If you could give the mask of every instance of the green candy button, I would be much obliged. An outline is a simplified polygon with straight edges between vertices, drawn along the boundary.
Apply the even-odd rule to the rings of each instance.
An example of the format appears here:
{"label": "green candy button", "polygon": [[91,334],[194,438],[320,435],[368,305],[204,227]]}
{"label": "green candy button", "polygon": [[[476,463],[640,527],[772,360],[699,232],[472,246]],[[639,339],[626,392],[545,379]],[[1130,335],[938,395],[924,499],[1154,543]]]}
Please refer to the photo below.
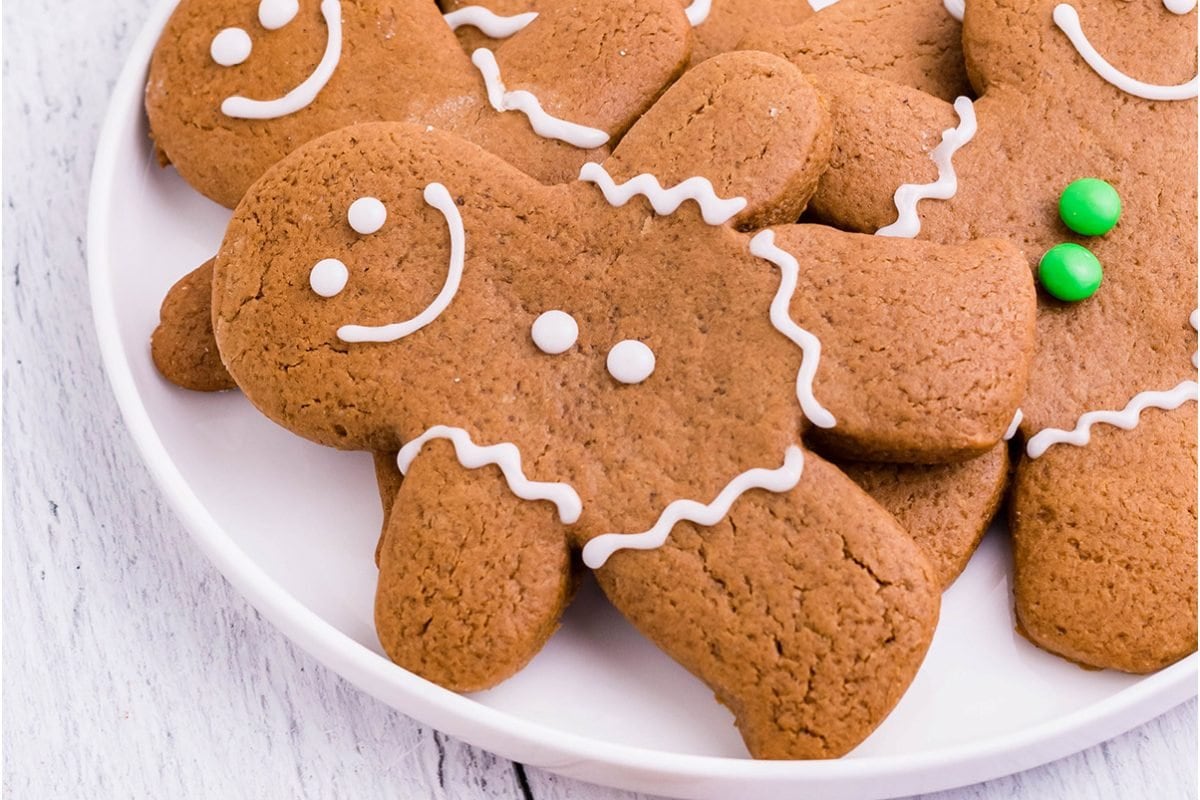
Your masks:
{"label": "green candy button", "polygon": [[1105,234],[1113,228],[1120,218],[1122,207],[1119,195],[1109,183],[1096,178],[1082,178],[1071,183],[1064,189],[1059,200],[1059,211],[1061,219],[1072,230],[1085,236],[1097,236]]}
{"label": "green candy button", "polygon": [[1039,281],[1051,295],[1063,301],[1076,302],[1089,298],[1096,292],[1102,281],[1103,271],[1099,260],[1086,247],[1073,243],[1062,243],[1048,250],[1039,262],[1038,273]]}

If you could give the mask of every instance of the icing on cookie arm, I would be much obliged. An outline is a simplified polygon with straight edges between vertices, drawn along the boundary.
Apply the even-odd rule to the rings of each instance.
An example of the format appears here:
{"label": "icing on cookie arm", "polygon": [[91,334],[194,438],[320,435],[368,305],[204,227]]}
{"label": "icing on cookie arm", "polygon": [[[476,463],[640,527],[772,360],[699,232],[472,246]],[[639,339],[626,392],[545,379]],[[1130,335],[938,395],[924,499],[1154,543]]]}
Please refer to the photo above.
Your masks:
{"label": "icing on cookie arm", "polygon": [[799,266],[794,256],[774,244],[775,231],[765,230],[756,235],[750,242],[750,252],[757,257],[762,258],[777,266],[781,273],[780,286],[770,306],[770,317],[772,325],[802,350],[802,360],[796,380],[796,393],[803,412],[812,423],[821,428],[833,428],[837,422],[832,414],[814,398],[812,386],[820,358],[821,344],[818,338],[792,321],[789,312],[790,301],[797,286]]}
{"label": "icing on cookie arm", "polygon": [[463,7],[444,15],[444,19],[452,30],[456,30],[460,27],[469,26],[474,27],[490,38],[497,39],[506,38],[513,35],[527,27],[538,16],[538,12],[527,12],[510,16],[499,15],[482,6],[473,5]]}
{"label": "icing on cookie arm", "polygon": [[603,146],[611,138],[605,131],[557,118],[545,111],[537,97],[527,90],[507,90],[501,78],[500,69],[492,51],[486,48],[479,48],[472,53],[471,59],[483,78],[489,102],[497,112],[518,111],[527,117],[535,133],[545,138],[560,140],[580,148],[589,149]]}
{"label": "icing on cookie arm", "polygon": [[703,220],[710,225],[723,224],[745,208],[747,204],[745,197],[722,198],[718,196],[710,181],[698,176],[689,178],[668,189],[664,188],[655,176],[646,172],[618,185],[600,163],[588,162],[581,167],[579,180],[596,184],[609,204],[618,207],[624,206],[634,195],[646,196],[657,215],[667,215],[675,212],[684,201],[691,200],[697,203],[700,207]]}
{"label": "icing on cookie arm", "polygon": [[948,200],[957,193],[957,178],[952,161],[954,154],[974,137],[976,130],[976,118],[972,102],[967,97],[958,97],[953,104],[961,121],[957,127],[943,131],[942,140],[930,155],[938,170],[938,177],[934,182],[923,184],[904,184],[895,191],[894,200],[898,213],[897,221],[878,230],[875,235],[906,238],[913,238],[919,234],[921,225],[917,204],[926,199]]}

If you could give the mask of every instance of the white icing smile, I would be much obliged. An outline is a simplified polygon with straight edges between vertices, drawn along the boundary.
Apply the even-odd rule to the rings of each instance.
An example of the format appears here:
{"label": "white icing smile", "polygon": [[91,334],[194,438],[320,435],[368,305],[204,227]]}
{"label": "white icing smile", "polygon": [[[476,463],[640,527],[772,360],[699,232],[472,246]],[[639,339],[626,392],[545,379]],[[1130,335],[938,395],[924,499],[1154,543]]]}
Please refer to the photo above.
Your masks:
{"label": "white icing smile", "polygon": [[[1129,94],[1149,100],[1184,100],[1198,97],[1198,78],[1194,77],[1185,83],[1174,85],[1159,85],[1142,82],[1123,73],[1105,59],[1094,47],[1083,32],[1078,13],[1071,5],[1062,2],[1053,9],[1053,21],[1066,35],[1078,53],[1097,75],[1119,89]],[[1167,9],[1176,14],[1186,13],[1196,6],[1195,0],[1162,0]]]}
{"label": "white icing smile", "polygon": [[[313,72],[301,83],[281,97],[269,100],[258,100],[233,95],[222,102],[221,109],[226,116],[242,119],[274,119],[297,112],[311,104],[333,75],[340,60],[342,48],[342,9],[340,0],[322,0],[320,8],[328,30],[326,46],[323,56]],[[298,4],[264,1],[259,10],[260,22],[270,30],[288,24],[298,8]]]}
{"label": "white icing smile", "polygon": [[425,186],[424,197],[426,203],[440,211],[446,220],[450,236],[450,261],[445,282],[440,292],[430,305],[417,315],[401,322],[375,326],[345,325],[337,330],[338,337],[346,342],[393,342],[414,333],[437,319],[450,304],[458,290],[463,273],[465,257],[465,229],[455,201],[443,184],[434,182]]}

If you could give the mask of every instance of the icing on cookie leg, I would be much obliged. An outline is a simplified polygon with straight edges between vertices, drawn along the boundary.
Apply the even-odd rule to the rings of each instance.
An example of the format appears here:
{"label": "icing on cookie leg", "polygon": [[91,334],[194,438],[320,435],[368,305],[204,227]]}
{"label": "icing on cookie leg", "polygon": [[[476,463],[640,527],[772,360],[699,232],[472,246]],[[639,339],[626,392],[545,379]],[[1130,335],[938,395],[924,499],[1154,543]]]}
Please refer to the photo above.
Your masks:
{"label": "icing on cookie leg", "polygon": [[525,500],[545,500],[555,504],[560,520],[567,525],[577,521],[582,511],[582,504],[578,494],[569,484],[558,482],[531,481],[524,474],[520,452],[514,444],[504,443],[487,446],[475,445],[468,432],[461,428],[439,425],[430,428],[420,436],[405,444],[396,456],[400,474],[407,475],[412,463],[426,443],[435,439],[446,439],[452,442],[460,465],[473,470],[486,465],[498,465],[512,493]]}
{"label": "icing on cookie leg", "polygon": [[661,547],[675,525],[684,520],[706,526],[712,526],[723,520],[738,497],[753,489],[762,489],[773,492],[788,492],[797,485],[803,473],[804,455],[800,447],[792,446],[785,453],[783,465],[775,469],[753,468],[733,478],[709,504],[686,499],[676,500],[667,506],[651,529],[640,533],[630,534],[609,533],[591,539],[583,549],[583,562],[591,569],[601,569],[613,553],[625,549],[648,550]]}

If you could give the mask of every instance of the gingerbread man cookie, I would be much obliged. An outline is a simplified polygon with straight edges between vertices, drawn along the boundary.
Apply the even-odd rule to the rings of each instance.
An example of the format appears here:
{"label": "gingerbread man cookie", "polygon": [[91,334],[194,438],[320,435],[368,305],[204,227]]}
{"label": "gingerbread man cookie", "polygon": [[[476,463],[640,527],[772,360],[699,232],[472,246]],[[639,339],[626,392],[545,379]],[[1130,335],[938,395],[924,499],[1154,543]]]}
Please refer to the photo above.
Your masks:
{"label": "gingerbread man cookie", "polygon": [[838,149],[813,204],[820,216],[851,229],[948,242],[1000,235],[1022,247],[1041,285],[1036,364],[1017,424],[1025,445],[1012,502],[1017,623],[1033,642],[1083,664],[1142,673],[1171,663],[1196,649],[1196,284],[1196,3],[1149,0],[1115,4],[1092,0],[1023,0],[1017,4],[970,0],[964,18],[964,52],[980,99],[947,104],[919,92],[859,76],[825,76],[822,84],[834,97]]}
{"label": "gingerbread man cookie", "polygon": [[[172,163],[187,182],[211,198],[231,208],[259,175],[294,148],[330,130],[365,121],[403,120],[455,131],[536,177],[551,182],[572,178],[583,162],[602,153],[684,68],[690,53],[690,24],[675,0],[543,1],[538,14],[503,19],[485,10],[446,21],[431,0],[184,0],[170,17],[152,57],[145,99],[151,130],[163,161]],[[451,26],[483,26],[504,40],[468,56],[458,47]]]}
{"label": "gingerbread man cookie", "polygon": [[[246,396],[266,415],[303,436],[335,447],[399,452],[400,486],[381,551],[376,620],[383,647],[395,661],[447,686],[466,690],[492,684],[523,665],[553,631],[570,588],[570,550],[578,546],[612,602],[645,634],[700,678],[732,709],[751,753],[764,757],[827,757],[847,752],[879,723],[911,680],[932,635],[940,586],[922,553],[889,513],[803,444],[806,434],[832,452],[864,458],[942,461],[986,453],[1002,436],[1024,389],[1035,308],[1031,278],[1015,248],[992,240],[948,247],[786,224],[799,216],[826,165],[831,127],[822,101],[794,66],[764,53],[720,55],[691,71],[638,121],[606,161],[583,166],[578,183],[547,188],[450,133],[400,124],[363,125],[322,136],[273,167],[237,207],[214,267],[214,321],[220,355]],[[379,199],[392,222],[364,235],[347,222],[349,210],[364,196]]]}

